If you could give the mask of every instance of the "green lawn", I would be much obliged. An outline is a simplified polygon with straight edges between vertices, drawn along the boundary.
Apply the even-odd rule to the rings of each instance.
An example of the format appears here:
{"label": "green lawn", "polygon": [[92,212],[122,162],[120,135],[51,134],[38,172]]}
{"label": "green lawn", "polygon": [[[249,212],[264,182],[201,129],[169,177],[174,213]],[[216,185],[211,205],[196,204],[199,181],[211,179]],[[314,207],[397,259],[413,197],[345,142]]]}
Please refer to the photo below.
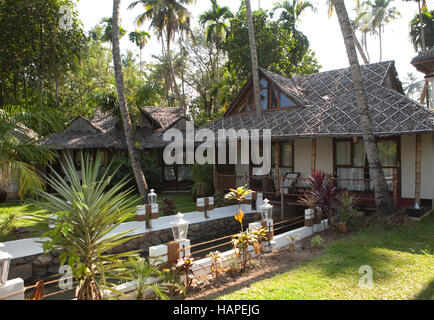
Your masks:
{"label": "green lawn", "polygon": [[[274,300],[283,299],[287,300],[294,299],[434,299],[434,213],[420,221],[409,226],[404,226],[392,231],[386,231],[378,226],[372,226],[349,237],[332,243],[321,257],[302,264],[288,272],[255,283],[248,287],[220,297],[218,299],[233,299],[238,300],[259,299]],[[373,272],[373,289],[359,288],[358,284],[361,276],[358,271],[361,265],[371,265]]]}
{"label": "green lawn", "polygon": [[[30,227],[31,233],[24,236],[27,238],[30,237],[38,237],[47,231],[47,227],[39,221],[31,218],[31,215],[42,216],[47,215],[46,211],[41,210],[35,206],[18,201],[9,202],[0,204],[0,220],[10,213],[16,213],[16,218],[13,223],[13,227]],[[184,213],[194,211],[196,211],[196,203],[193,199],[190,193],[182,194],[167,194],[163,193],[158,195],[157,201],[160,206],[160,216],[162,216],[162,199],[165,197],[173,199],[178,211]],[[10,233],[4,236],[0,235],[0,241],[9,241],[16,240],[16,234]],[[134,211],[126,221],[135,221],[135,213]]]}

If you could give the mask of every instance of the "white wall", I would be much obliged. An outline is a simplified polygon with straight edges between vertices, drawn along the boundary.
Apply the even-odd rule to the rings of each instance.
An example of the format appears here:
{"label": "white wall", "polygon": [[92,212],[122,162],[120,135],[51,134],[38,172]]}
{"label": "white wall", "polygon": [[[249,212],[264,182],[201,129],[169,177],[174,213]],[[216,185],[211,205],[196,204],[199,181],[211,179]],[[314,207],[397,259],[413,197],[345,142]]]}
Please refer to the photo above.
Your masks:
{"label": "white wall", "polygon": [[[299,172],[301,173],[300,177],[307,177],[311,172],[311,159],[312,143],[311,139],[295,139],[294,142],[294,172]],[[318,142],[317,145],[318,148]]]}
{"label": "white wall", "polygon": [[333,174],[333,138],[319,138],[317,139],[316,150],[316,169],[319,170],[323,171],[330,174]]}
{"label": "white wall", "polygon": [[[401,135],[401,197],[406,198],[415,198],[415,168],[416,146],[416,135]],[[432,134],[423,134],[422,137],[421,181],[421,198],[426,199],[434,199],[434,139]]]}

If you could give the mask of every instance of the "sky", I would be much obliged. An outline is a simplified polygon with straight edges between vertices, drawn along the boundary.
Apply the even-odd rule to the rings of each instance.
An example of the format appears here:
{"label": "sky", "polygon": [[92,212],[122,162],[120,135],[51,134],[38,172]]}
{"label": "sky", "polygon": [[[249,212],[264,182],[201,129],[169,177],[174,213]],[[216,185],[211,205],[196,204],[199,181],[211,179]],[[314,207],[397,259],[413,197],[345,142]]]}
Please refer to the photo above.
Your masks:
{"label": "sky", "polygon": [[[326,0],[313,0],[318,12],[313,12],[308,9],[302,16],[299,28],[309,39],[310,45],[322,67],[321,71],[325,71],[349,66],[342,35],[336,14],[329,18],[327,12]],[[409,23],[418,11],[416,2],[405,2],[401,0],[395,0],[393,4],[401,14],[401,18],[386,25],[383,37],[383,61],[395,60],[400,80],[404,81],[408,72],[415,74],[420,80],[424,77],[409,63],[416,54],[409,38]],[[100,22],[102,18],[112,16],[113,0],[79,0],[77,6],[80,18],[86,31],[90,29]],[[121,5],[121,26],[129,32],[139,29],[149,31],[148,24],[138,28],[134,22],[135,18],[144,10],[139,6],[129,11],[128,7],[132,0],[122,0]],[[188,6],[193,18],[192,23],[193,27],[199,27],[198,16],[212,6],[209,0],[197,0],[196,4]],[[151,39],[143,51],[143,60],[150,63],[152,55],[161,53],[161,45],[153,34]],[[369,36],[368,41],[368,48],[371,59],[371,63],[379,61],[379,41],[378,36]],[[252,9],[256,10],[260,4],[263,9],[271,9],[276,0],[251,0]],[[219,5],[229,7],[233,11],[237,11],[242,0],[218,0]],[[125,36],[121,41],[121,47],[124,53],[128,48],[138,54],[140,50]],[[353,1],[345,0],[350,18],[355,15],[352,11],[354,7]],[[428,0],[428,7],[434,7],[434,0]]]}

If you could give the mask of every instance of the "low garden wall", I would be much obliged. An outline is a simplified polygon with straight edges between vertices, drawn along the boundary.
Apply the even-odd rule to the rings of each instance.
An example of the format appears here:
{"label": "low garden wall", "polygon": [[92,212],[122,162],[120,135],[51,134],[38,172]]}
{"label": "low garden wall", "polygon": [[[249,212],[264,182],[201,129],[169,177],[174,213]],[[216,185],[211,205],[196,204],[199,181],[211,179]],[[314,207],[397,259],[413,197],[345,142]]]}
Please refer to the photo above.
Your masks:
{"label": "low garden wall", "polygon": [[[192,244],[211,240],[240,232],[240,223],[234,219],[235,209],[235,205],[230,207],[215,209],[217,213],[226,209],[224,213],[213,216],[211,211],[211,219],[202,219],[204,213],[196,212],[187,214],[192,222],[189,227],[188,237]],[[49,278],[55,279],[60,266],[59,252],[52,252],[49,254],[43,254],[40,248],[37,254],[30,254],[13,258],[10,266],[9,279],[21,278],[28,283],[33,283],[39,280]],[[140,250],[143,257],[148,255],[149,247],[169,242],[173,240],[172,229],[167,221],[163,224],[156,224],[155,230],[141,230],[133,233],[141,235],[137,238],[129,241],[111,250],[107,253],[119,253],[134,250]],[[261,220],[261,216],[258,211],[246,211],[243,224],[246,229],[249,223]],[[275,205],[273,217],[275,223],[281,221],[280,208]],[[294,214],[294,212],[285,210],[285,214],[284,219]],[[32,245],[41,240],[39,239],[33,239]],[[134,223],[125,223],[129,229],[130,224],[134,225]],[[5,251],[8,251],[8,243],[6,243]],[[170,217],[164,217],[157,220],[163,220]],[[31,240],[29,239],[15,241],[17,242]],[[19,245],[24,248],[25,243]],[[33,250],[27,250],[28,254]],[[9,251],[12,255],[14,257],[14,253]],[[121,230],[126,228],[123,225]],[[22,250],[14,250],[24,252]]]}

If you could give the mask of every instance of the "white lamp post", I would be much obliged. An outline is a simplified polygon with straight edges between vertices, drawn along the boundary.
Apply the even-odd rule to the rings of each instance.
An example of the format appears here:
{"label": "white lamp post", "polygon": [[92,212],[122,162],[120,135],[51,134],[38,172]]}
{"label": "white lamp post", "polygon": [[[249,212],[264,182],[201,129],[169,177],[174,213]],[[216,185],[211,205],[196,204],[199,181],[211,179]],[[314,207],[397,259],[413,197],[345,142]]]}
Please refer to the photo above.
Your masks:
{"label": "white lamp post", "polygon": [[267,221],[272,220],[272,216],[273,206],[269,204],[269,200],[267,199],[266,198],[263,202],[263,205],[260,206],[260,210],[262,218],[262,220],[263,220]]}
{"label": "white lamp post", "polygon": [[268,199],[264,199],[263,203],[259,208],[261,213],[262,219],[263,220],[262,225],[268,229],[268,235],[267,237],[269,241],[272,240],[273,236],[272,230],[273,220],[272,221],[273,206],[269,204],[269,200]]}
{"label": "white lamp post", "polygon": [[149,194],[148,195],[148,202],[150,205],[155,204],[156,204],[157,196],[157,195],[154,191],[154,189],[151,189]]}
{"label": "white lamp post", "polygon": [[172,229],[174,238],[175,241],[180,242],[186,240],[188,232],[189,222],[183,219],[183,214],[179,212],[176,217],[177,217],[177,221],[175,222],[171,222]]}
{"label": "white lamp post", "polygon": [[12,256],[8,253],[0,250],[0,286],[5,285],[7,281],[9,271],[10,263]]}

